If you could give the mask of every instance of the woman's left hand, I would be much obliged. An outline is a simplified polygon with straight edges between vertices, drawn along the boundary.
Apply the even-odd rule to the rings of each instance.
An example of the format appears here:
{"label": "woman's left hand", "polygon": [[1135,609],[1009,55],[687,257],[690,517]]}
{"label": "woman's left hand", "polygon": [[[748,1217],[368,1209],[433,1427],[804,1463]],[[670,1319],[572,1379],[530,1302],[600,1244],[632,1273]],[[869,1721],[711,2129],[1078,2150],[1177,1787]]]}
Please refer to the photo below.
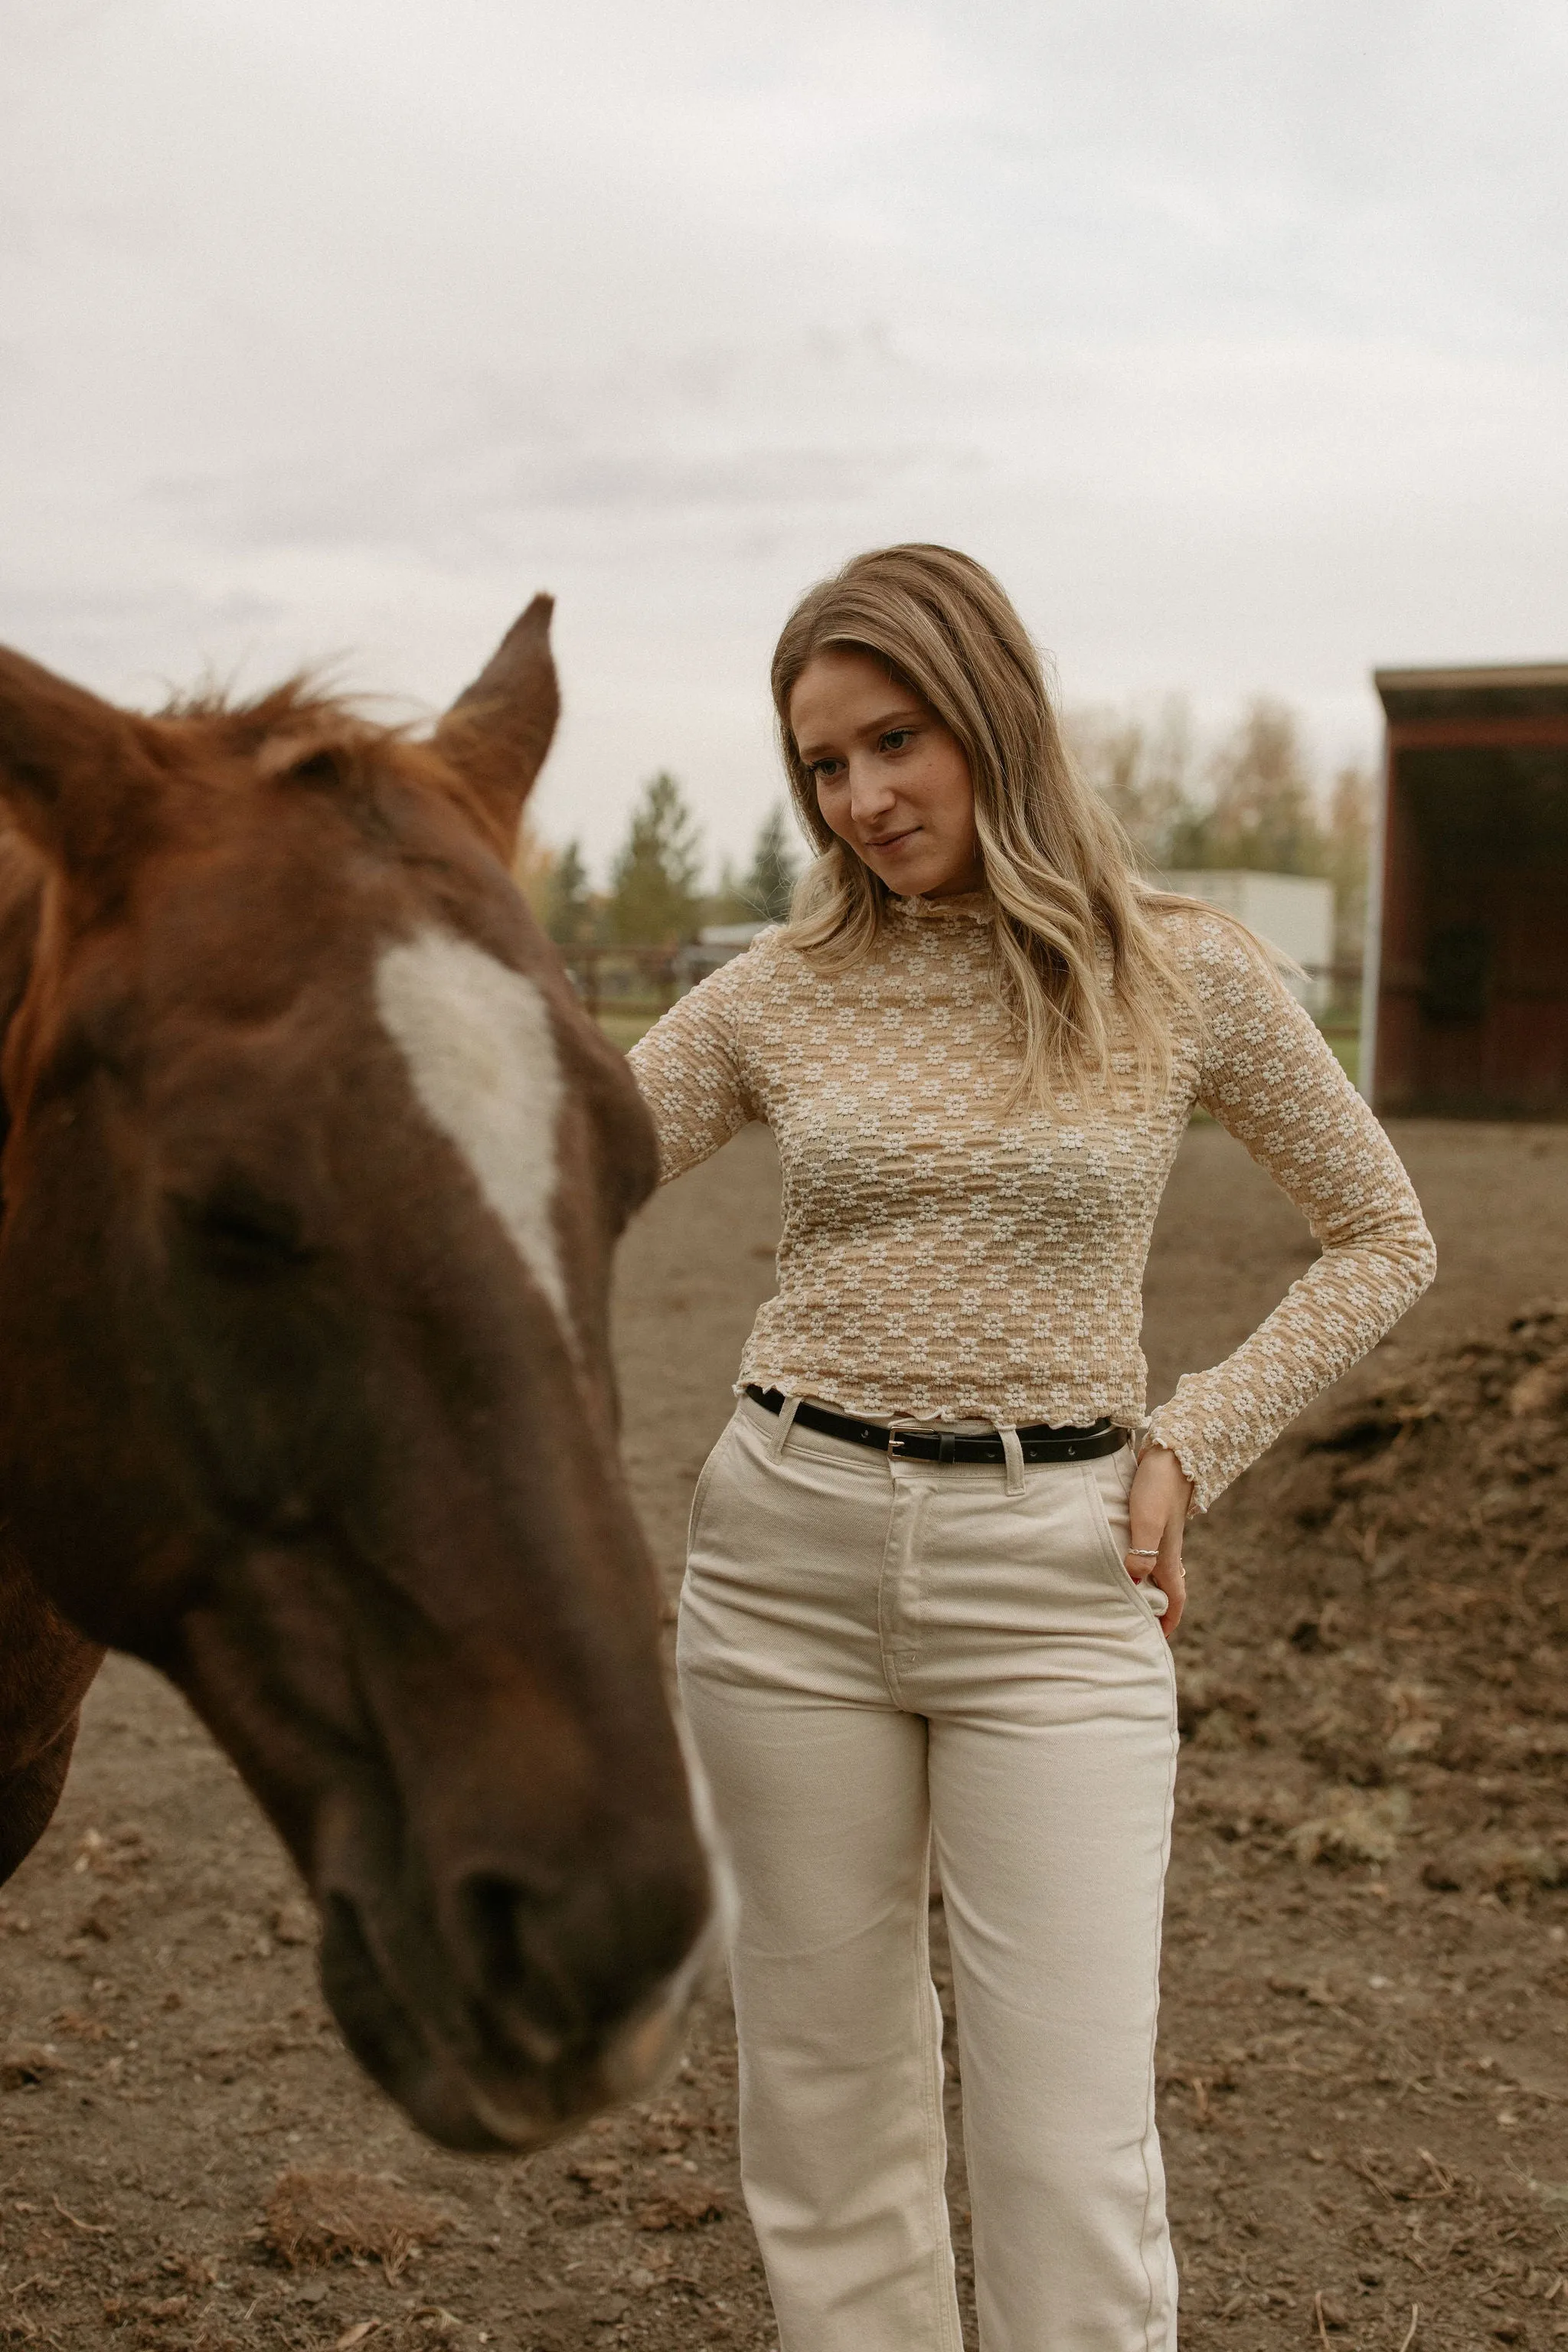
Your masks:
{"label": "woman's left hand", "polygon": [[1166,1609],[1160,1623],[1167,1640],[1173,1636],[1184,1607],[1184,1574],[1182,1557],[1183,1536],[1193,1488],[1173,1453],[1156,1444],[1146,1448],[1137,1465],[1129,1496],[1131,1549],[1125,1560],[1126,1570],[1134,1582],[1152,1581],[1166,1597]]}

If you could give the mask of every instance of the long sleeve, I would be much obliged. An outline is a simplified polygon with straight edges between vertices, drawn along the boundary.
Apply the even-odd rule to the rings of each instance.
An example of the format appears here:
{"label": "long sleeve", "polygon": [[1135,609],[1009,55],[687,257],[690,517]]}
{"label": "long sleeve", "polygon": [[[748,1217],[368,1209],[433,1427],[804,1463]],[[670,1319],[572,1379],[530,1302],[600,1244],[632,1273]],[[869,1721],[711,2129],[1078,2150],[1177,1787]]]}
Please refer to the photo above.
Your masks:
{"label": "long sleeve", "polygon": [[1205,1509],[1315,1396],[1373,1347],[1434,1278],[1436,1252],[1408,1175],[1370,1108],[1354,1090],[1310,1019],[1227,928],[1211,919],[1193,926],[1196,991],[1204,1020],[1197,1098],[1276,1180],[1306,1218],[1322,1254],[1252,1335],[1217,1367],[1185,1376],[1149,1424],[1150,1438],[1172,1449],[1194,1484],[1194,1506]]}
{"label": "long sleeve", "polygon": [[740,1033],[742,1010],[759,947],[754,945],[681,997],[630,1050],[629,1060],[639,1087],[654,1118],[659,1144],[661,1182],[667,1182],[707,1159],[759,1114],[744,1068]]}

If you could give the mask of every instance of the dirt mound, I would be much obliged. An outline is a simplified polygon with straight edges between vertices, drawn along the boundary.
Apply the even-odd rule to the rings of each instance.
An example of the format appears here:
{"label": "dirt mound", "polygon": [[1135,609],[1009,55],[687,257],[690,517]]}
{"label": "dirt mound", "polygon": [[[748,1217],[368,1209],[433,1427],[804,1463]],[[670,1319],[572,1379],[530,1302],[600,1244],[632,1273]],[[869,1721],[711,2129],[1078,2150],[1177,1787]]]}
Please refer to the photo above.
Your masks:
{"label": "dirt mound", "polygon": [[1567,2090],[1563,1994],[1568,1988],[1568,1706],[1558,1663],[1568,1622],[1568,1304],[1531,1307],[1492,1333],[1405,1358],[1397,1377],[1317,1412],[1191,1532],[1193,1608],[1177,1649],[1184,1755],[1168,1911],[1162,2038],[1163,2113],[1191,2344],[1225,2343],[1237,2322],[1316,2333],[1315,2315],[1392,2352],[1414,2327],[1426,2347],[1556,2342],[1568,2336],[1568,2187],[1561,2177]]}
{"label": "dirt mound", "polygon": [[[1398,1380],[1276,1451],[1194,1538],[1194,1562],[1200,1584],[1211,1557],[1226,1589],[1224,1612],[1207,1610],[1201,1655],[1184,1676],[1184,1730],[1208,1746],[1289,1746],[1354,1792],[1391,1789],[1431,1764],[1447,1775],[1510,1776],[1519,1811],[1527,1780],[1540,1780],[1543,1801],[1568,1760],[1568,1722],[1557,1659],[1568,1613],[1568,1302],[1530,1307],[1498,1333],[1412,1360]],[[1459,1885],[1489,1870],[1500,1893],[1568,1884],[1568,1825],[1546,1804],[1537,1833],[1520,1836],[1518,1822],[1489,1853],[1434,1861],[1427,1882]],[[1406,1827],[1410,1808],[1342,1794],[1318,1822],[1290,1825],[1299,1856],[1326,1861],[1386,1862]],[[1277,1686],[1265,1709],[1256,1671],[1261,1654]]]}

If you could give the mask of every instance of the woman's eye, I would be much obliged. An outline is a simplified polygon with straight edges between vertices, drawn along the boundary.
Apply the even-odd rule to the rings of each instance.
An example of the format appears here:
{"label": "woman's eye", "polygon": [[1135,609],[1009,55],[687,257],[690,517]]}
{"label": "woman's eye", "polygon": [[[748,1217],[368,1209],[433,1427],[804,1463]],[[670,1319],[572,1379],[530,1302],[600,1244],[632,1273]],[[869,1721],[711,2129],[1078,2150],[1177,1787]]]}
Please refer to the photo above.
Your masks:
{"label": "woman's eye", "polygon": [[810,773],[818,784],[834,781],[841,763],[834,760],[826,760],[812,763]]}
{"label": "woman's eye", "polygon": [[907,729],[889,730],[880,740],[879,748],[884,751],[897,751],[902,749],[910,738],[914,730]]}

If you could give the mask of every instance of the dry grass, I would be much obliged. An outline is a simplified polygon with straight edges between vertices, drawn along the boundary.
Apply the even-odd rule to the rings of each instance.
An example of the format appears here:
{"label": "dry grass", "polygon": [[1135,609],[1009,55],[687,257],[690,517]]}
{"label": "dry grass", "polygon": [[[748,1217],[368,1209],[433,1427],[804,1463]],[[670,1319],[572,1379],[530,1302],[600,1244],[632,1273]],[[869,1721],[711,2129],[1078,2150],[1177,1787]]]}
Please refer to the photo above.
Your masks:
{"label": "dry grass", "polygon": [[289,2269],[323,2264],[343,2257],[379,2260],[389,2277],[395,2277],[417,2247],[428,2244],[451,2226],[451,2216],[434,2200],[412,2194],[393,2180],[342,2169],[319,2170],[288,2169],[279,2176],[268,2197],[262,2240]]}

